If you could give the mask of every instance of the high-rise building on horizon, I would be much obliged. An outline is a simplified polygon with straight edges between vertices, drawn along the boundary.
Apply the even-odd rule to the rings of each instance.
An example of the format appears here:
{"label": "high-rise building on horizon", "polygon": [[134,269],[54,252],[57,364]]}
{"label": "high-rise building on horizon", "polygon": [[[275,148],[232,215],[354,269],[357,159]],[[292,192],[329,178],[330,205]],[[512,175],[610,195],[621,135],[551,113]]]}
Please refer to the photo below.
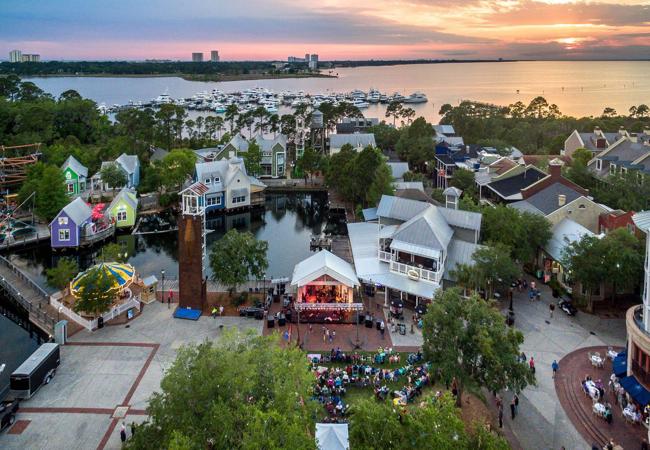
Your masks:
{"label": "high-rise building on horizon", "polygon": [[22,57],[22,62],[40,62],[40,55],[38,54],[23,54]]}
{"label": "high-rise building on horizon", "polygon": [[203,62],[203,53],[201,52],[193,52],[192,55],[192,61],[195,62]]}
{"label": "high-rise building on horizon", "polygon": [[318,54],[311,54],[308,60],[308,65],[310,70],[317,70],[318,66]]}
{"label": "high-rise building on horizon", "polygon": [[219,62],[220,60],[220,58],[218,50],[212,50],[210,54],[210,61],[213,62]]}
{"label": "high-rise building on horizon", "polygon": [[11,63],[22,62],[22,52],[19,50],[13,50],[9,52],[9,60]]}

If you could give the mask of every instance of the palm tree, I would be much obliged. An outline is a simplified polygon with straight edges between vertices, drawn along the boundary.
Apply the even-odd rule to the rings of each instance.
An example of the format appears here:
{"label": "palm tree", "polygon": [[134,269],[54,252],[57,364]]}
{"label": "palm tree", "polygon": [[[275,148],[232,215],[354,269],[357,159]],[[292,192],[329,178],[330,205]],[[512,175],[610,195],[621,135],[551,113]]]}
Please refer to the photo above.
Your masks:
{"label": "palm tree", "polygon": [[273,134],[275,138],[276,137],[280,127],[280,119],[278,115],[279,114],[272,114],[269,118],[269,124],[268,122],[270,132],[274,133]]}
{"label": "palm tree", "polygon": [[268,111],[262,106],[260,106],[254,110],[251,115],[255,118],[258,119],[257,123],[255,127],[256,131],[258,131],[263,135],[267,127],[266,120],[269,116]]}

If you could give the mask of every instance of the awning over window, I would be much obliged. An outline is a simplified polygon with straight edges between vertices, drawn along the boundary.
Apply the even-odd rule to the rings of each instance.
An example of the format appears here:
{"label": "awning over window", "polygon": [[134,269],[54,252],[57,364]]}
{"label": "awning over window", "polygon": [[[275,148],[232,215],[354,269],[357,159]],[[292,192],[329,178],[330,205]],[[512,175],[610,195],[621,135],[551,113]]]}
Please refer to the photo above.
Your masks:
{"label": "awning over window", "polygon": [[620,380],[620,384],[631,397],[644,408],[650,402],[650,392],[642,386],[634,376],[628,376]]}
{"label": "awning over window", "polygon": [[627,352],[623,351],[616,356],[613,361],[613,372],[617,377],[621,378],[626,376],[627,372]]}

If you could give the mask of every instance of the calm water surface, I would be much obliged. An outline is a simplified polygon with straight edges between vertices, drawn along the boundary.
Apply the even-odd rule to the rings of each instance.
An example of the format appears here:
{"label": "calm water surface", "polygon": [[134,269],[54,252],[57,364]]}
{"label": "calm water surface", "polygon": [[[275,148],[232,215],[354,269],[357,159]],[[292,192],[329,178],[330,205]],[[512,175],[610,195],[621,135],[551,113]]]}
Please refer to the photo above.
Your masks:
{"label": "calm water surface", "polygon": [[[439,107],[445,103],[458,104],[463,98],[505,105],[518,101],[528,102],[537,95],[544,95],[549,102],[556,103],[564,114],[576,116],[599,115],[606,106],[613,107],[620,113],[627,112],[630,106],[650,102],[650,61],[537,61],[535,62],[440,64],[347,68],[335,69],[340,78],[318,78],[263,80],[228,82],[192,82],[177,78],[94,78],[76,77],[54,78],[32,78],[41,88],[56,96],[68,89],[74,89],[84,96],[108,105],[125,104],[129,101],[148,101],[167,91],[174,98],[185,98],[202,91],[220,90],[231,92],[259,86],[278,92],[285,90],[302,90],[307,93],[348,92],[355,89],[367,90],[374,88],[388,94],[396,92],[406,95],[416,91],[424,92],[430,100],[426,104],[412,105],[418,114],[437,122]],[[373,105],[363,112],[368,117],[384,117],[385,105]]]}

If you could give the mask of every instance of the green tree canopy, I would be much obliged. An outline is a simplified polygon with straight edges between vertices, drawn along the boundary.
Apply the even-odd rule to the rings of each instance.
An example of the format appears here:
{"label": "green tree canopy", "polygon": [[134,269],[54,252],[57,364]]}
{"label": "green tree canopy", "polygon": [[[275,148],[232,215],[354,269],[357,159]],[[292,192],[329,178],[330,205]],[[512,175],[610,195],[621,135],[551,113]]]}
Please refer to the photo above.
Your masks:
{"label": "green tree canopy", "polygon": [[419,117],[408,126],[401,130],[400,137],[396,145],[396,150],[400,158],[405,161],[408,161],[411,167],[422,172],[424,171],[424,163],[432,160],[435,154],[435,146],[433,138],[435,133],[432,125],[426,121],[423,117]]}
{"label": "green tree canopy", "polygon": [[96,266],[88,270],[86,274],[80,282],[79,289],[79,294],[74,302],[73,307],[74,311],[78,313],[82,312],[97,317],[109,310],[116,297],[112,281],[105,270],[101,270]]}
{"label": "green tree canopy", "polygon": [[262,153],[259,145],[254,139],[249,142],[248,148],[246,152],[244,152],[243,157],[247,173],[254,176],[259,176],[261,173],[262,167],[261,169]]}
{"label": "green tree canopy", "polygon": [[308,371],[304,353],[296,348],[282,348],[275,338],[256,336],[252,334],[241,335],[229,330],[217,344],[209,342],[181,348],[174,363],[166,372],[161,384],[161,392],[154,393],[149,401],[147,410],[150,418],[125,445],[129,449],[183,448],[188,449],[315,449],[314,428],[318,403],[309,400],[314,378]]}
{"label": "green tree canopy", "polygon": [[34,200],[34,206],[36,215],[43,220],[49,223],[69,201],[66,188],[65,180],[62,172],[58,167],[42,163],[38,163],[30,168],[26,180],[21,187],[19,194],[19,199],[21,202],[25,201],[33,194],[35,195]]}
{"label": "green tree canopy", "polygon": [[214,244],[210,252],[209,259],[213,280],[229,287],[231,292],[251,278],[258,279],[263,278],[268,267],[267,255],[268,243],[264,241],[259,241],[249,232],[240,232],[233,228]]}
{"label": "green tree canopy", "polygon": [[475,183],[474,173],[470,170],[462,168],[456,168],[453,172],[451,180],[451,185],[463,191],[467,191],[469,189],[474,187]]}
{"label": "green tree canopy", "polygon": [[57,262],[56,266],[53,267],[46,270],[46,273],[48,284],[59,289],[64,289],[79,272],[79,268],[77,263],[74,259],[67,257],[62,257]]}
{"label": "green tree canopy", "polygon": [[297,164],[297,168],[305,174],[305,179],[308,175],[311,179],[315,172],[320,169],[320,164],[321,158],[319,154],[310,146],[305,148],[302,156],[298,159]]}
{"label": "green tree canopy", "polygon": [[520,346],[523,342],[523,336],[521,332],[506,325],[504,317],[492,304],[475,296],[466,299],[461,296],[459,290],[454,288],[438,292],[424,317],[423,332],[423,350],[425,359],[437,368],[443,381],[450,384],[455,379],[458,384],[459,394],[468,386],[481,387],[498,391],[507,388],[517,393],[536,380],[526,364],[519,361]]}
{"label": "green tree canopy", "polygon": [[100,174],[103,183],[107,184],[112,190],[123,187],[127,184],[127,175],[117,163],[106,164],[103,169],[102,167]]}
{"label": "green tree canopy", "polygon": [[166,189],[172,191],[178,191],[182,187],[183,183],[191,177],[195,170],[196,154],[192,151],[188,149],[176,149],[165,155],[160,164],[162,171],[162,182]]}

